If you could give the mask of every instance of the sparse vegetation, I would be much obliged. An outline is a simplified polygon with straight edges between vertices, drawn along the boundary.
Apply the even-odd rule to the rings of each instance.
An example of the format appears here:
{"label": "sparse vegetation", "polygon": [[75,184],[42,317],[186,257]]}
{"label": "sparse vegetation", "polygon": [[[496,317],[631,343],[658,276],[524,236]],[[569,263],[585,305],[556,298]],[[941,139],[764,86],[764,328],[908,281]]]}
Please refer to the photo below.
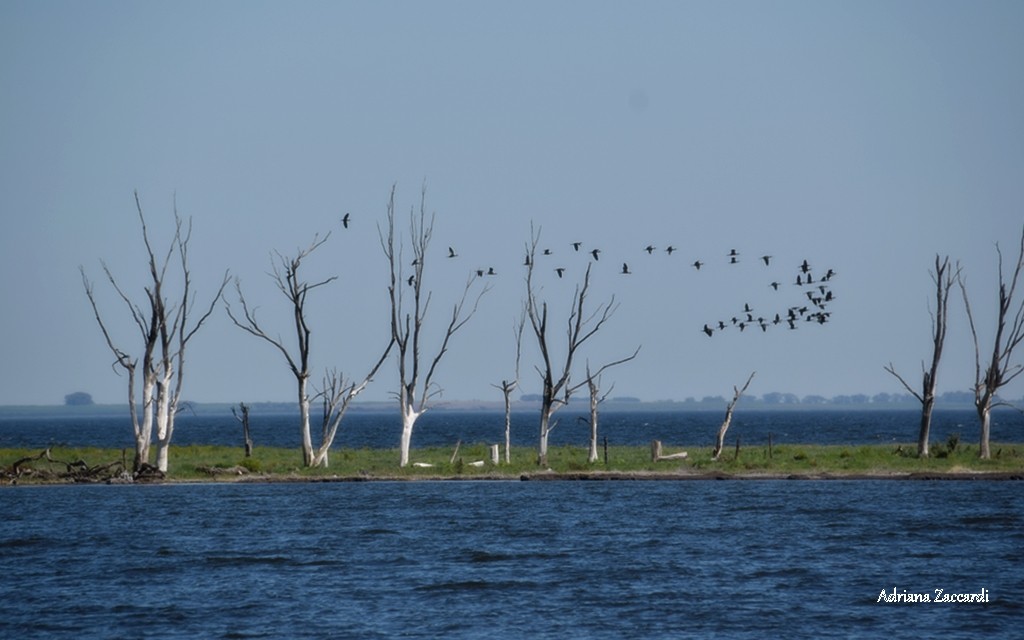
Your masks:
{"label": "sparse vegetation", "polygon": [[[710,448],[693,449],[686,460],[652,462],[647,446],[611,446],[608,451],[608,464],[587,462],[588,450],[585,446],[550,447],[547,468],[537,469],[535,448],[513,447],[509,464],[491,465],[487,444],[463,444],[453,460],[451,448],[429,448],[413,450],[409,467],[395,468],[396,449],[336,449],[329,468],[304,466],[300,451],[289,448],[262,447],[250,458],[244,458],[237,447],[196,445],[174,448],[174,463],[165,480],[180,482],[248,480],[253,481],[310,481],[344,479],[518,479],[523,476],[548,477],[612,474],[634,477],[673,476],[747,477],[900,476],[915,474],[1020,473],[1024,478],[1024,443],[999,443],[991,460],[978,459],[975,446],[961,447],[953,437],[946,444],[935,444],[936,455],[926,459],[917,458],[915,444],[887,445],[775,445],[771,459],[765,446],[744,448],[740,457],[725,455],[713,461]],[[116,449],[54,448],[45,456],[38,450],[0,449],[0,478],[4,483],[99,482],[120,477],[126,453]],[[109,465],[110,475],[74,473],[75,469],[101,470]],[[64,461],[81,461],[74,469]]]}

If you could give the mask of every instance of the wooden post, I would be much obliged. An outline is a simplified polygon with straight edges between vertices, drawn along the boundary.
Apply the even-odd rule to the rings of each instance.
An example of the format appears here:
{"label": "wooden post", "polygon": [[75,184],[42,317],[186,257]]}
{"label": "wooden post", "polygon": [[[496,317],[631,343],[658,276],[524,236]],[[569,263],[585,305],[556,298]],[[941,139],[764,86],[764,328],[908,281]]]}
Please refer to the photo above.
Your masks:
{"label": "wooden post", "polygon": [[738,435],[736,439],[735,451],[734,460],[738,460],[740,451],[740,438]]}
{"label": "wooden post", "polygon": [[607,436],[603,436],[603,444],[604,460],[606,467],[608,464],[608,441]]}
{"label": "wooden post", "polygon": [[772,457],[772,434],[773,433],[769,432],[768,437],[768,456],[770,460]]}
{"label": "wooden post", "polygon": [[455,448],[451,457],[450,460],[449,464],[454,464],[461,444],[461,439],[459,439],[456,444]]}
{"label": "wooden post", "polygon": [[500,452],[500,446],[497,444],[490,446],[491,458],[491,463],[498,466],[500,457],[499,450]]}
{"label": "wooden post", "polygon": [[651,449],[652,461],[657,462],[661,458],[662,450],[662,445],[661,441],[657,440],[653,440],[651,443]]}

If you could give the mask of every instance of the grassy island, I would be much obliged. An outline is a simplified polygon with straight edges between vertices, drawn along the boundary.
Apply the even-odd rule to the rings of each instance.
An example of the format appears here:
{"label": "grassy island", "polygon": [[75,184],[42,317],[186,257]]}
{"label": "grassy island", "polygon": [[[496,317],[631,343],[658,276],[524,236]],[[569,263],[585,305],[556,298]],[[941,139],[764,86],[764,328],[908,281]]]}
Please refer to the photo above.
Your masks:
{"label": "grassy island", "polygon": [[[409,467],[398,467],[398,449],[343,449],[332,451],[328,468],[303,468],[299,449],[260,447],[247,459],[239,447],[219,446],[173,446],[170,471],[162,478],[158,473],[145,478],[149,482],[202,482],[245,481],[249,482],[472,479],[493,480],[553,479],[838,478],[946,478],[1024,479],[1024,443],[993,443],[991,460],[979,460],[976,446],[952,443],[935,447],[931,458],[918,459],[912,443],[876,445],[776,445],[770,450],[761,446],[726,450],[718,461],[711,459],[711,447],[666,447],[665,454],[687,450],[687,458],[653,461],[650,448],[638,446],[614,446],[607,449],[607,462],[587,463],[587,450],[577,446],[552,447],[549,451],[549,468],[538,468],[533,447],[513,447],[510,464],[491,464],[489,448],[485,444],[463,445],[457,451],[447,448],[414,449]],[[131,450],[56,447],[46,450],[0,449],[0,481],[3,485],[86,482],[127,482],[132,477],[123,471],[131,466]]]}

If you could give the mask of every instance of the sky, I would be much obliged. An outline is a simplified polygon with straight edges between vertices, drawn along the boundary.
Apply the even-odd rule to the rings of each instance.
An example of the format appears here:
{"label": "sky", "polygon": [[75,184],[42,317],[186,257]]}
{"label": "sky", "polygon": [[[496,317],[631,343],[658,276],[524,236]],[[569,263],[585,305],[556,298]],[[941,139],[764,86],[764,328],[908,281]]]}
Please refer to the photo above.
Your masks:
{"label": "sky", "polygon": [[[551,256],[537,256],[538,296],[548,304],[554,342],[563,344],[571,297],[592,262],[587,310],[615,301],[615,313],[577,356],[595,368],[641,349],[636,360],[606,371],[601,383],[613,395],[663,401],[726,395],[757,371],[748,393],[786,392],[804,396],[904,391],[882,368],[890,362],[914,384],[931,352],[929,303],[935,292],[929,274],[937,253],[961,262],[983,346],[993,339],[999,243],[1007,263],[1017,255],[1024,217],[1024,4],[1017,2],[742,2],[156,2],[4,0],[0,16],[0,405],[61,404],[65,394],[84,390],[99,403],[123,403],[127,390],[89,307],[79,268],[93,281],[101,311],[121,349],[137,354],[139,340],[124,307],[102,275],[104,262],[133,299],[144,295],[146,263],[133,193],[137,191],[158,253],[170,243],[174,208],[193,223],[189,262],[198,306],[204,306],[228,270],[264,324],[291,346],[289,306],[268,276],[274,251],[292,256],[319,234],[330,238],[302,264],[310,281],[338,278],[307,297],[315,382],[331,366],[356,378],[366,374],[388,338],[387,267],[377,234],[393,187],[400,230],[422,201],[436,222],[423,285],[432,292],[423,357],[433,357],[451,309],[475,269],[496,270],[472,286],[488,287],[474,316],[453,339],[435,377],[445,400],[501,400],[494,385],[515,376],[515,323],[525,299],[524,249],[534,224]],[[279,351],[232,326],[221,304],[189,345],[184,397],[195,402],[291,401],[295,382]],[[748,306],[768,318],[808,299],[794,282],[805,259],[818,279],[832,268],[828,322],[738,330],[730,321]],[[974,351],[960,294],[955,289],[939,392],[969,390],[974,378]],[[522,393],[539,392],[537,343],[526,335],[520,368]],[[394,360],[385,365],[361,398],[386,401],[398,386]],[[701,329],[722,320],[729,326],[709,337]],[[1024,397],[1020,378],[1002,395]]]}

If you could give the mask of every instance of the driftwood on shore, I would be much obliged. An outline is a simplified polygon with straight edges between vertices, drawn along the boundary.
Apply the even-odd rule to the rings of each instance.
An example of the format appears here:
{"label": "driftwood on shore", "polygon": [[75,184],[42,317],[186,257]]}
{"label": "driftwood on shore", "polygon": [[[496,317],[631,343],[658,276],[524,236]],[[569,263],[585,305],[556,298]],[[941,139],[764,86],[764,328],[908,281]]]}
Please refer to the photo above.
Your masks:
{"label": "driftwood on shore", "polygon": [[664,454],[661,440],[653,440],[651,444],[652,461],[655,462],[669,460],[676,460],[688,458],[688,453],[684,451],[671,454]]}
{"label": "driftwood on shore", "polygon": [[11,483],[17,483],[19,479],[30,479],[38,481],[105,482],[120,482],[146,478],[163,478],[163,474],[153,466],[146,464],[134,475],[127,471],[127,463],[123,452],[120,460],[94,465],[90,465],[82,459],[67,461],[55,459],[48,447],[37,455],[20,458],[4,469],[0,470],[0,478]]}

